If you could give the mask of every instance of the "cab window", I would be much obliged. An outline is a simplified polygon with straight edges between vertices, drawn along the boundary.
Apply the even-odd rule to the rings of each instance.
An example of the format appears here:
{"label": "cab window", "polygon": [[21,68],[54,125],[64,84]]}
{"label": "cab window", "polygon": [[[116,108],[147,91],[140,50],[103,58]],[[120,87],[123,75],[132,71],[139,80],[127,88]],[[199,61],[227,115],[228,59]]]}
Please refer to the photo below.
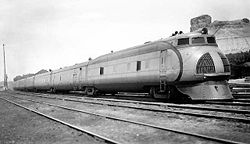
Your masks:
{"label": "cab window", "polygon": [[210,43],[216,43],[215,37],[207,37],[207,42]]}
{"label": "cab window", "polygon": [[141,70],[141,61],[137,61],[137,65],[136,70],[139,71]]}
{"label": "cab window", "polygon": [[177,45],[184,45],[189,44],[189,38],[180,38],[179,40],[178,38],[178,42]]}
{"label": "cab window", "polygon": [[204,37],[193,37],[192,40],[192,44],[201,44],[205,43],[205,41]]}
{"label": "cab window", "polygon": [[100,67],[100,75],[103,75],[104,73],[104,67]]}

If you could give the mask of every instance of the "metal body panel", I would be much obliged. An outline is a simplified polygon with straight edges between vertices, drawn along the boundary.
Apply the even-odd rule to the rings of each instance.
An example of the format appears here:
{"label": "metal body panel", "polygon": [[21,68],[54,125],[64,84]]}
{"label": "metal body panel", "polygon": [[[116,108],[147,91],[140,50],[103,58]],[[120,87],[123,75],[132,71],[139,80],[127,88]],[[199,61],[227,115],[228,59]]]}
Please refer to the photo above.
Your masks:
{"label": "metal body panel", "polygon": [[[203,44],[185,45],[177,46],[177,39],[180,38],[196,36],[206,37],[198,33],[190,33],[168,38],[119,51],[101,56],[93,60],[72,66],[60,69],[46,73],[37,75],[34,77],[21,80],[15,82],[16,89],[35,89],[48,90],[52,88],[58,90],[74,90],[83,89],[84,87],[95,88],[101,91],[106,92],[134,91],[137,92],[149,92],[147,88],[160,86],[160,83],[164,82],[169,85],[176,86],[182,93],[190,95],[191,98],[196,100],[203,99],[231,99],[227,84],[223,79],[219,82],[214,81],[211,79],[229,74],[224,71],[223,61],[218,53],[222,53],[218,48],[217,44]],[[197,74],[197,63],[205,53],[208,53],[214,63],[215,71],[214,73],[205,73]]]}
{"label": "metal body panel", "polygon": [[53,77],[54,75],[53,84],[53,88],[56,90],[72,90],[73,88],[73,78],[74,70],[70,69],[68,70],[67,70],[55,73],[56,74],[52,74]]}
{"label": "metal body panel", "polygon": [[34,81],[34,88],[40,90],[49,90],[51,88],[50,75],[51,77],[50,73],[46,73],[44,74],[36,75]]}
{"label": "metal body panel", "polygon": [[[157,52],[153,52],[136,56],[129,57],[116,60],[108,61],[91,65],[89,65],[88,70],[88,84],[94,86],[98,89],[102,90],[103,91],[110,91],[110,86],[107,85],[118,85],[113,89],[117,91],[127,90],[134,91],[138,90],[138,91],[142,90],[143,86],[148,85],[159,83],[159,51]],[[136,69],[136,63],[137,61],[141,61],[141,68],[138,72]],[[100,76],[100,67],[104,67],[104,74]],[[128,85],[128,88],[124,88],[126,84]],[[134,83],[134,86],[130,86],[133,85]]]}
{"label": "metal body panel", "polygon": [[220,57],[219,56],[218,52],[222,53],[221,52],[218,48],[219,47],[209,46],[194,46],[196,47],[191,47],[183,49],[180,49],[180,52],[182,55],[184,63],[183,64],[183,74],[181,79],[179,80],[182,81],[200,81],[204,80],[204,76],[202,75],[197,75],[196,72],[196,66],[198,62],[198,61],[201,57],[203,55],[206,53],[209,53],[213,59],[215,64],[215,71],[216,69],[215,75],[218,74],[218,75],[225,72],[224,71],[223,63]]}
{"label": "metal body panel", "polygon": [[161,80],[168,82],[168,83],[171,82],[178,80],[180,75],[182,75],[181,73],[182,69],[181,67],[182,63],[180,58],[177,54],[173,49],[166,49],[161,51],[160,61],[160,76]]}
{"label": "metal body panel", "polygon": [[178,86],[178,88],[181,92],[190,96],[192,100],[220,100],[231,99],[233,98],[230,90],[226,81],[208,81],[206,82],[199,83],[192,85],[192,84],[184,86]]}

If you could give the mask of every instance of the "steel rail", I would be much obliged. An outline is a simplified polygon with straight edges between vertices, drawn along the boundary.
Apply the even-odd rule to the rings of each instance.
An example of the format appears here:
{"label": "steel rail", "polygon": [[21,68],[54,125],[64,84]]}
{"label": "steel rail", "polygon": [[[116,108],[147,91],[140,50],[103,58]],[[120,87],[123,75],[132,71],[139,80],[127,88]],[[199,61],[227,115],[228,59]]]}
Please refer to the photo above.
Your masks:
{"label": "steel rail", "polygon": [[215,111],[220,112],[226,112],[242,114],[250,114],[250,111],[248,110],[241,110],[229,109],[215,108],[207,107],[191,106],[180,105],[172,104],[161,103],[149,102],[143,102],[127,100],[122,100],[108,99],[92,98],[94,99],[106,101],[118,102],[135,103],[143,104],[147,105],[164,106],[178,108],[192,109],[199,110]]}
{"label": "steel rail", "polygon": [[235,102],[243,102],[250,103],[250,100],[248,99],[234,99]]}
{"label": "steel rail", "polygon": [[175,132],[176,133],[192,136],[199,138],[201,138],[212,141],[220,142],[224,143],[237,144],[242,143],[236,141],[228,140],[220,138],[209,136],[204,135],[190,132],[183,131],[181,130],[177,130],[169,128],[167,128],[155,125],[142,122],[139,122],[116,117],[104,115],[92,112],[90,112],[82,110],[71,108],[63,106],[52,104],[44,102],[40,102],[28,99],[24,99],[14,96],[12,96],[23,100],[31,101],[37,103],[45,104],[47,105],[56,107],[68,110],[73,111],[84,113],[97,116],[106,118],[114,120],[121,121],[125,122],[139,125],[153,128],[165,131]]}
{"label": "steel rail", "polygon": [[151,105],[160,106],[164,106],[178,108],[184,108],[188,109],[203,110],[211,111],[224,112],[234,113],[241,114],[250,114],[250,111],[248,110],[240,110],[220,108],[203,107],[196,106],[192,106],[172,104],[153,102],[145,102],[129,100],[123,100],[111,99],[95,98],[88,98],[86,99],[99,100],[105,101],[118,102],[131,103],[140,104]]}
{"label": "steel rail", "polygon": [[[250,103],[240,103],[236,101],[232,102],[224,102],[210,101],[206,101],[205,104],[209,104],[222,105],[226,105],[239,106],[250,106]],[[238,103],[233,103],[236,102]]]}
{"label": "steel rail", "polygon": [[110,106],[119,107],[135,109],[147,111],[159,112],[166,113],[174,113],[178,114],[194,116],[199,117],[211,118],[220,119],[225,119],[235,121],[247,123],[250,123],[250,119],[234,117],[226,116],[213,115],[209,114],[204,114],[191,112],[187,112],[172,110],[153,109],[151,108],[143,108],[132,106],[128,106],[112,104],[106,104],[98,102],[94,102],[78,100],[66,98],[51,97],[45,96],[37,96],[35,97],[39,97],[51,99],[55,99],[67,101],[70,101],[82,103],[86,103],[102,105],[106,105]]}
{"label": "steel rail", "polygon": [[242,98],[250,99],[248,98],[250,98],[250,94],[246,94],[242,93],[240,94],[232,94],[235,99]]}
{"label": "steel rail", "polygon": [[[133,103],[137,103],[147,105],[165,106],[169,107],[182,108],[194,109],[201,110],[215,111],[226,112],[242,114],[250,114],[250,111],[248,110],[241,110],[229,109],[215,108],[205,107],[191,106],[187,106],[172,104],[161,103],[153,102],[144,102],[140,101],[126,100],[109,99],[97,98],[88,98],[90,97],[84,99],[97,100],[107,101],[116,102],[120,102]],[[217,102],[212,102],[211,100],[211,102],[207,101],[206,103],[215,103]],[[247,106],[250,104],[245,104],[245,106]],[[66,99],[68,98],[63,98]],[[227,104],[226,102],[225,105]],[[237,105],[236,103],[235,105]]]}
{"label": "steel rail", "polygon": [[250,119],[240,118],[236,117],[222,116],[206,114],[202,114],[198,113],[187,112],[172,110],[153,109],[151,108],[144,108],[132,106],[119,105],[113,104],[108,104],[97,102],[93,102],[77,100],[65,98],[58,98],[44,97],[46,98],[62,100],[66,101],[70,101],[82,103],[88,103],[93,104],[104,105],[116,107],[128,108],[141,110],[148,111],[158,112],[167,113],[174,113],[178,114],[194,116],[199,117],[213,118],[218,119],[225,119],[229,120],[242,122],[246,123],[250,123]]}
{"label": "steel rail", "polygon": [[44,117],[45,117],[52,120],[67,126],[74,129],[78,131],[80,131],[89,135],[93,137],[96,137],[102,140],[107,143],[114,144],[121,144],[121,143],[116,141],[103,136],[97,134],[87,130],[83,129],[79,127],[66,122],[61,120],[48,115],[44,114],[40,112],[29,108],[21,105],[17,103],[4,98],[0,97],[0,99],[2,99],[8,102],[20,107],[32,112]]}
{"label": "steel rail", "polygon": [[[116,102],[120,102],[131,103],[135,103],[147,105],[164,106],[170,107],[181,108],[192,109],[201,110],[216,111],[223,112],[227,112],[241,114],[250,114],[250,111],[248,110],[239,110],[231,109],[215,108],[207,107],[191,106],[187,106],[172,104],[161,103],[155,102],[144,102],[140,101],[126,100],[109,99],[97,98],[88,98],[90,97],[84,99],[97,100],[107,101]],[[59,99],[65,99],[65,100],[68,98],[56,98]],[[211,103],[213,103],[212,101]]]}

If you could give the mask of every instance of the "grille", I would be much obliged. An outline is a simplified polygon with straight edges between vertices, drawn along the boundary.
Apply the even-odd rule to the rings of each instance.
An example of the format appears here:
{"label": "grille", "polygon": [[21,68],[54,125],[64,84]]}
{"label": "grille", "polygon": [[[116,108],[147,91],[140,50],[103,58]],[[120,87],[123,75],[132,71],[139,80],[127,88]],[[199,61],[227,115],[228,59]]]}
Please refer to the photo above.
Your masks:
{"label": "grille", "polygon": [[210,54],[209,53],[205,53],[199,60],[196,67],[196,72],[197,74],[208,73],[215,73],[215,68],[213,60]]}
{"label": "grille", "polygon": [[222,60],[224,68],[224,72],[230,72],[230,65],[228,59],[226,58],[227,57],[222,54],[222,53],[218,53]]}

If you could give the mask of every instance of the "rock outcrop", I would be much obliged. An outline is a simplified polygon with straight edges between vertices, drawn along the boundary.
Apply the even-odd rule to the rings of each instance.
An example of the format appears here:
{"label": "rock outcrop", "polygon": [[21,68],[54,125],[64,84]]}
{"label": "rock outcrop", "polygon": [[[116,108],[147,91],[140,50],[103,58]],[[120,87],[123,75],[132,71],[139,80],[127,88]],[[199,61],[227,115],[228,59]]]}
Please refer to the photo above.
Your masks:
{"label": "rock outcrop", "polygon": [[211,23],[211,17],[208,15],[203,15],[198,17],[191,19],[191,26],[190,30],[193,31],[200,29],[204,27],[207,27],[210,34],[214,34],[216,37],[216,39],[220,49],[226,54],[235,53],[245,52],[250,50],[250,24],[249,19],[245,18],[239,20],[227,21],[219,21],[217,20]]}
{"label": "rock outcrop", "polygon": [[199,30],[202,28],[207,27],[208,29],[208,33],[214,35],[215,35],[217,43],[219,47],[229,60],[231,65],[231,73],[233,78],[248,76],[250,75],[250,68],[246,63],[250,62],[250,56],[249,58],[250,52],[250,23],[249,19],[245,18],[237,20],[229,21],[219,21],[217,20],[213,22],[211,22],[211,16],[207,15],[203,15],[198,17],[191,19],[191,25],[190,30],[192,31]]}
{"label": "rock outcrop", "polygon": [[210,26],[212,18],[210,17],[212,16],[206,15],[201,15],[203,16],[196,17],[191,19],[190,24],[191,25],[190,30],[191,32],[197,30],[201,28],[208,27]]}

